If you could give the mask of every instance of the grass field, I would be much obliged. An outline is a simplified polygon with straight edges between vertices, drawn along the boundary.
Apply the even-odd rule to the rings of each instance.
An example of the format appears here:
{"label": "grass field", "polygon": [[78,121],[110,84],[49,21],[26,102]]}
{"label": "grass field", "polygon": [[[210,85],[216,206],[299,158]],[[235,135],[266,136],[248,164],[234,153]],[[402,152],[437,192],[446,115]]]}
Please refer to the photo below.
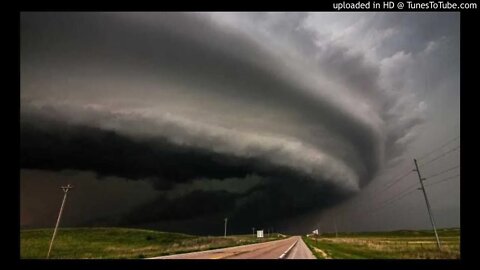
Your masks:
{"label": "grass field", "polygon": [[[58,259],[81,259],[85,258],[112,259],[128,258],[129,259],[142,258],[188,252],[198,251],[233,246],[269,241],[278,239],[280,235],[272,235],[268,238],[256,238],[251,235],[237,235],[224,237],[212,236],[196,236],[174,233],[170,233],[148,230],[120,228],[68,228],[64,229],[59,229],[49,258]],[[42,259],[46,258],[53,229],[36,229],[32,230],[22,230],[20,234],[21,238],[20,249],[20,254],[22,259]]]}
{"label": "grass field", "polygon": [[337,238],[334,234],[330,234],[320,235],[317,240],[311,236],[304,236],[303,239],[317,258],[324,259],[460,259],[460,230],[456,228],[452,229],[442,229],[438,231],[442,247],[441,252],[436,245],[435,237],[432,231],[410,231],[406,230],[402,231],[382,232],[356,233],[339,233]]}

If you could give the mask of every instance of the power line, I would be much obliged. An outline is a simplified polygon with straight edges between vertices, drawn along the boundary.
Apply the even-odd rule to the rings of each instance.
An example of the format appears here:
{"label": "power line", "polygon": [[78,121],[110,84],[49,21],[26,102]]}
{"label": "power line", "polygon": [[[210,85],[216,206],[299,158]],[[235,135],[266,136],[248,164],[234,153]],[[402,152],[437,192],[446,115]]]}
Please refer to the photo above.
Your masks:
{"label": "power line", "polygon": [[[415,170],[411,170],[393,180],[386,185],[382,191],[385,191],[389,189],[393,186],[395,185],[405,178],[410,175],[410,173]],[[456,147],[444,153],[439,155],[428,161],[418,166],[423,166],[427,165],[456,150],[461,147],[459,146]],[[458,139],[460,136],[458,136],[448,141],[441,146],[431,151],[422,157],[423,158],[427,157],[428,156],[438,150],[444,147],[454,141]],[[459,167],[459,165],[454,167],[453,167],[428,177],[428,178],[432,178]]]}
{"label": "power line", "polygon": [[403,196],[398,197],[398,195],[396,199],[392,200],[383,206],[382,208],[394,203],[395,201],[399,201],[400,200],[406,196],[412,193],[413,192],[418,190],[418,188],[415,188],[410,190],[407,192],[405,192],[401,195]]}
{"label": "power line", "polygon": [[[382,202],[380,206],[373,211],[375,211],[379,210],[390,204],[403,198],[407,195],[418,189],[417,187],[417,183],[414,184],[409,186],[399,193],[398,193],[392,197]],[[433,182],[423,185],[425,186],[429,186],[454,179],[456,177],[461,175],[459,174]]]}
{"label": "power line", "polygon": [[[402,198],[398,198],[407,192],[412,191],[411,188],[414,187],[416,188],[417,184],[417,183],[412,184],[414,185],[409,185],[409,186],[398,193],[387,199],[379,203],[380,207],[379,207],[372,209],[373,213],[387,205],[396,200],[397,198],[400,199]],[[384,189],[385,190],[386,190],[405,177],[409,175],[412,171],[409,171],[409,172],[397,178],[394,182],[390,183],[390,186]],[[353,215],[363,215],[364,212],[358,213]],[[367,203],[363,203],[362,207],[367,205]]]}
{"label": "power line", "polygon": [[386,201],[384,201],[384,202],[381,206],[374,209],[372,213],[375,213],[401,199],[415,191],[419,189],[415,187],[414,189],[405,190],[399,194],[397,194],[397,196]]}
{"label": "power line", "polygon": [[[417,183],[414,184],[409,186],[402,191],[398,193],[390,198],[381,202],[379,207],[375,208],[371,213],[371,214],[375,213],[399,200],[400,200],[413,192],[417,190],[419,190],[419,188],[417,188]],[[454,178],[461,175],[459,174],[453,176],[442,179],[438,181],[433,182],[423,185],[425,186],[429,186],[437,184],[454,179],[456,179]],[[454,168],[459,167],[458,165]],[[433,177],[432,175],[430,178]]]}
{"label": "power line", "polygon": [[441,172],[430,176],[428,177],[426,177],[426,179],[430,179],[443,174],[447,172],[455,169],[460,167],[460,165],[458,165],[453,167],[452,167]]}
{"label": "power line", "polygon": [[456,136],[456,137],[448,141],[441,146],[437,148],[436,148],[428,153],[422,156],[418,159],[420,161],[431,154],[440,149],[444,147],[454,141],[458,139],[459,137],[460,139],[460,136]]}
{"label": "power line", "polygon": [[444,182],[454,179],[459,176],[461,175],[459,174],[456,175],[442,179],[438,181],[433,182],[425,185],[426,186],[430,186]]}
{"label": "power line", "polygon": [[400,181],[409,175],[412,171],[413,170],[409,170],[407,173],[397,178],[388,184],[382,191],[386,191],[387,190]]}
{"label": "power line", "polygon": [[389,200],[383,204],[375,210],[374,210],[375,212],[380,210],[388,206],[389,205],[393,204],[394,202],[398,201],[408,195],[417,190],[417,188],[414,188],[400,194],[398,194],[402,196],[396,196],[396,197]]}
{"label": "power line", "polygon": [[421,167],[425,166],[445,156],[451,153],[460,148],[460,146],[458,146],[454,148],[440,155],[439,155],[432,159],[417,166]]}
{"label": "power line", "polygon": [[[409,185],[409,186],[393,196],[379,203],[380,206],[376,208],[373,209],[373,212],[377,212],[376,211],[381,209],[385,206],[399,199],[403,198],[402,194],[403,195],[412,191],[416,189],[417,185],[417,183],[412,184],[414,185]],[[414,188],[413,190],[411,189]]]}
{"label": "power line", "polygon": [[[412,191],[417,189],[417,183],[413,183],[415,184],[409,186],[403,190],[392,197],[380,203],[380,207],[376,208],[378,209],[382,208],[386,205],[390,204],[392,202],[400,199],[404,197],[401,195],[407,194]],[[413,188],[415,189],[412,189]]]}

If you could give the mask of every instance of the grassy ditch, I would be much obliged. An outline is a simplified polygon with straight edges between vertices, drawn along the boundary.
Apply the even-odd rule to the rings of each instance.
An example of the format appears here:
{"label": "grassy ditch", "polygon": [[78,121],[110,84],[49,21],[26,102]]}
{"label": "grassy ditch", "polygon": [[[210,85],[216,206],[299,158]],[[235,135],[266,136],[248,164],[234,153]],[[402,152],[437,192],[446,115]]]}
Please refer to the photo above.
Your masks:
{"label": "grassy ditch", "polygon": [[[144,258],[213,249],[277,240],[284,237],[274,234],[267,238],[257,238],[250,235],[234,235],[225,237],[215,236],[198,236],[176,233],[163,232],[148,230],[121,228],[67,228],[58,230],[50,256],[53,259],[127,259]],[[46,258],[53,229],[36,229],[32,230],[20,230],[20,254],[22,259],[42,259]]]}

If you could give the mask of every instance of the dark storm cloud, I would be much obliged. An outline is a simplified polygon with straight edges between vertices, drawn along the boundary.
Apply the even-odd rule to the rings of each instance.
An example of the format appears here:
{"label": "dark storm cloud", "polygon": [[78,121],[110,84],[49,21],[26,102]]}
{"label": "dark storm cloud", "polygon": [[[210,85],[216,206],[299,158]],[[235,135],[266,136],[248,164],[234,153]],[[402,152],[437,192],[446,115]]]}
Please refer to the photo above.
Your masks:
{"label": "dark storm cloud", "polygon": [[253,224],[258,228],[275,226],[287,217],[292,217],[307,213],[317,209],[320,205],[324,208],[329,207],[343,200],[350,195],[327,183],[320,183],[305,179],[291,178],[287,175],[281,179],[262,178],[262,183],[242,193],[235,193],[223,191],[194,191],[178,197],[168,199],[160,195],[156,200],[139,206],[132,211],[119,223],[143,227],[159,227],[169,229],[172,222],[184,221],[183,227],[194,220],[209,217],[209,219],[202,222],[202,229],[194,229],[199,223],[195,225],[189,225],[188,231],[217,234],[220,222],[224,217],[228,217],[230,221],[229,232],[243,232]]}
{"label": "dark storm cloud", "polygon": [[[372,64],[361,54],[350,52],[346,47],[331,43],[318,45],[318,34],[303,27],[308,15],[295,13],[286,16],[259,14],[239,16],[260,24],[265,33],[250,31],[249,24],[244,21],[237,27],[222,22],[221,15],[177,13],[21,13],[21,166],[28,169],[93,171],[100,177],[111,176],[148,181],[164,195],[132,212],[124,221],[138,224],[154,223],[162,218],[170,221],[228,214],[238,217],[249,217],[261,223],[269,219],[279,219],[330,206],[370,182],[382,165],[385,157],[393,158],[401,154],[404,144],[399,143],[422,119],[417,115],[399,120],[396,101],[379,86],[380,68]],[[258,178],[245,193],[222,189],[205,190],[201,188],[217,181],[247,181],[253,174]],[[182,188],[190,191],[177,196],[169,196]],[[396,149],[386,154],[385,149]]]}
{"label": "dark storm cloud", "polygon": [[[214,233],[219,231],[214,228],[218,218],[222,216],[234,217],[235,223],[229,230],[238,232],[253,223],[262,226],[271,226],[275,220],[308,212],[319,207],[327,207],[347,197],[351,192],[333,184],[287,167],[278,166],[260,158],[242,158],[231,155],[220,154],[204,149],[174,144],[163,138],[135,140],[113,131],[78,125],[67,125],[47,119],[36,117],[34,124],[25,116],[21,126],[20,164],[22,168],[52,171],[93,171],[101,178],[115,176],[127,179],[148,181],[155,189],[168,192],[158,196],[152,201],[138,205],[123,217],[109,218],[100,217],[92,219],[92,215],[86,220],[79,218],[79,224],[110,224],[160,228],[169,229],[169,222],[211,217],[203,222],[199,233]],[[252,187],[240,193],[235,192],[235,187],[226,190],[190,190],[178,196],[168,198],[169,191],[183,183],[188,187],[188,182],[201,178],[231,180],[230,187],[237,182],[247,182],[251,174],[258,175]],[[204,186],[206,181],[198,181],[197,188]]]}
{"label": "dark storm cloud", "polygon": [[[121,28],[100,15],[68,15],[47,17],[47,21],[51,20],[48,34],[43,28],[32,30],[32,37],[44,32],[45,38],[38,40],[25,40],[25,44],[35,44],[37,54],[31,57],[26,53],[25,61],[37,62],[42,55],[51,56],[50,50],[56,50],[55,46],[50,46],[49,36],[55,37],[63,47],[58,49],[65,53],[65,62],[80,58],[81,73],[88,69],[89,65],[95,66],[103,63],[97,59],[110,56],[107,68],[115,70],[120,66],[131,69],[137,65],[136,61],[142,62],[141,70],[149,66],[149,73],[156,70],[160,76],[168,77],[168,80],[180,80],[179,84],[189,89],[210,91],[223,95],[221,101],[240,104],[251,107],[266,107],[265,111],[272,113],[279,111],[285,112],[296,121],[300,121],[317,129],[322,128],[314,135],[305,136],[304,140],[310,140],[316,144],[323,144],[324,151],[328,151],[331,156],[338,155],[356,169],[361,179],[359,184],[365,184],[377,167],[375,158],[378,154],[376,139],[378,136],[373,128],[353,117],[341,107],[336,106],[316,96],[290,79],[279,77],[281,70],[272,69],[276,61],[247,39],[242,39],[236,35],[226,34],[212,26],[206,29],[193,27],[199,23],[196,19],[180,14],[155,16],[146,16],[151,24],[137,26],[132,22]],[[83,99],[89,89],[75,90],[67,88],[71,85],[65,85],[53,94],[70,100],[72,95]],[[91,24],[102,24],[101,29],[110,23],[112,30],[105,35],[97,34],[98,29],[90,35]],[[60,24],[65,27],[74,23],[74,32],[50,28]],[[76,76],[77,65],[65,67],[73,72],[64,77]],[[27,19],[25,28],[35,27],[36,24]],[[141,26],[147,29],[155,27],[155,32],[137,30]],[[215,35],[215,42],[209,42],[208,38],[212,31]],[[99,102],[105,94],[98,93],[94,102]],[[132,64],[126,60],[126,53],[135,60]],[[175,29],[164,29],[165,25],[175,24]],[[95,59],[90,55],[81,55],[81,52],[95,53]],[[31,89],[31,96],[35,99],[37,89]],[[144,94],[143,89],[134,89],[140,94]],[[79,35],[87,43],[76,40]],[[370,157],[360,161],[359,156]],[[231,43],[235,43],[235,47],[227,47]],[[336,137],[333,144],[329,138]],[[320,142],[328,137],[329,142]],[[75,16],[79,17],[78,21],[72,20]],[[203,30],[205,35],[197,34]],[[116,91],[102,90],[107,93]],[[129,92],[129,99],[134,99]],[[65,71],[58,70],[60,75]],[[207,23],[200,21],[200,25]],[[347,148],[342,152],[340,148]],[[145,42],[136,42],[140,39]]]}
{"label": "dark storm cloud", "polygon": [[50,227],[54,226],[56,221],[63,194],[60,188],[61,185],[71,184],[75,187],[69,193],[63,214],[61,226],[111,226],[118,222],[121,218],[137,206],[148,202],[159,196],[158,191],[154,190],[147,181],[131,181],[116,177],[108,177],[98,180],[94,172],[78,171],[71,170],[58,172],[54,171],[22,169],[20,173],[21,182],[20,213],[20,225],[27,228]]}
{"label": "dark storm cloud", "polygon": [[123,178],[141,180],[151,180],[158,189],[170,189],[175,184],[202,178],[224,179],[230,177],[236,177],[243,178],[252,173],[274,177],[304,178],[308,176],[299,171],[276,165],[257,157],[248,158],[216,153],[211,150],[175,144],[160,136],[152,139],[135,140],[111,130],[103,130],[93,127],[77,125],[64,125],[50,121],[46,119],[35,118],[36,123],[21,121],[21,127],[20,164],[22,168],[50,170],[92,170],[100,176],[118,176]]}

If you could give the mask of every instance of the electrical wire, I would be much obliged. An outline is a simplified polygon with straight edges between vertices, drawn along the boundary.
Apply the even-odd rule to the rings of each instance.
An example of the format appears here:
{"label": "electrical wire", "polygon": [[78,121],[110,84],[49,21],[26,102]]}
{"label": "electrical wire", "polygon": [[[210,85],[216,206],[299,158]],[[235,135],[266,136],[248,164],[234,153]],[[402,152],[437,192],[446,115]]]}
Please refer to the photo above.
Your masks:
{"label": "electrical wire", "polygon": [[390,182],[385,187],[382,191],[386,191],[387,190],[399,182],[406,177],[412,173],[412,170],[409,170],[408,172],[401,176]]}
{"label": "electrical wire", "polygon": [[427,177],[424,179],[430,179],[443,174],[447,172],[460,167],[460,165],[459,165],[452,167],[441,172]]}
{"label": "electrical wire", "polygon": [[419,189],[418,188],[414,188],[414,189],[407,190],[397,195],[402,195],[400,196],[395,197],[397,198],[393,198],[386,202],[384,204],[377,208],[373,210],[374,213],[377,212],[386,207],[403,198],[415,191]]}
{"label": "electrical wire", "polygon": [[451,153],[460,148],[460,146],[458,146],[454,148],[440,155],[439,155],[432,159],[423,163],[418,165],[420,167],[422,167],[432,163],[433,162]]}
{"label": "electrical wire", "polygon": [[438,184],[444,182],[452,180],[461,175],[459,174],[456,175],[442,179],[441,180],[426,184],[423,186],[430,186]]}
{"label": "electrical wire", "polygon": [[448,141],[442,145],[443,146],[437,147],[437,148],[422,156],[418,158],[418,161],[420,161],[431,154],[440,149],[444,147],[454,141],[458,139],[459,138],[461,137],[459,136],[456,137]]}

